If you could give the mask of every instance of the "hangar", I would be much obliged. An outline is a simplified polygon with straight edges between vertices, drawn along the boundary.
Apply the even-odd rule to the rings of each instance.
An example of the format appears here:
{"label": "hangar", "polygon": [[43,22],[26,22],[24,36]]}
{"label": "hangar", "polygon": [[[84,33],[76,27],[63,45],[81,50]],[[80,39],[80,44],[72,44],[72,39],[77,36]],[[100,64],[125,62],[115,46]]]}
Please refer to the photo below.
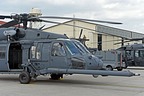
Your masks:
{"label": "hangar", "polygon": [[[109,50],[118,48],[122,46],[121,43],[117,44],[116,43],[120,42],[124,39],[123,38],[131,39],[132,38],[140,38],[144,37],[144,34],[135,32],[122,29],[112,27],[103,25],[90,22],[83,21],[79,20],[69,20],[71,21],[67,21],[61,24],[54,25],[46,28],[44,29],[43,30],[47,32],[52,32],[61,34],[65,34],[70,38],[79,38],[81,30],[82,29],[83,29],[82,36],[81,38],[85,38],[89,40],[87,41],[86,42],[86,46],[90,48],[98,48],[98,50]],[[132,42],[124,43],[126,46],[126,44],[135,43],[141,43],[141,41],[134,41]],[[63,24],[67,24],[74,25],[73,27],[71,26],[67,26]],[[86,28],[86,29],[75,27],[76,26],[80,26]]]}

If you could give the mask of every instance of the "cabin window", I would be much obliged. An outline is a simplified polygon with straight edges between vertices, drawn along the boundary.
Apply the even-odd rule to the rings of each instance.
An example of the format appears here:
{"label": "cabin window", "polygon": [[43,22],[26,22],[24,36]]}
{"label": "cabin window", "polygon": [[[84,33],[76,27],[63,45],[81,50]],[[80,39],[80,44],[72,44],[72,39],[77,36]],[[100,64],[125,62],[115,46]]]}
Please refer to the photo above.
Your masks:
{"label": "cabin window", "polygon": [[139,57],[139,51],[137,49],[135,52],[135,57]]}
{"label": "cabin window", "polygon": [[139,50],[139,57],[144,57],[144,50]]}
{"label": "cabin window", "polygon": [[37,59],[41,60],[42,52],[41,53],[42,49],[42,43],[38,43],[37,45],[36,52],[36,59]]}
{"label": "cabin window", "polygon": [[66,56],[66,51],[65,53],[64,47],[62,43],[54,43],[52,48],[52,52],[51,55],[54,56]]}
{"label": "cabin window", "polygon": [[36,58],[36,46],[32,46],[31,49],[31,56],[32,58]]}
{"label": "cabin window", "polygon": [[1,46],[0,49],[0,59],[5,59],[6,53],[6,47],[5,46]]}

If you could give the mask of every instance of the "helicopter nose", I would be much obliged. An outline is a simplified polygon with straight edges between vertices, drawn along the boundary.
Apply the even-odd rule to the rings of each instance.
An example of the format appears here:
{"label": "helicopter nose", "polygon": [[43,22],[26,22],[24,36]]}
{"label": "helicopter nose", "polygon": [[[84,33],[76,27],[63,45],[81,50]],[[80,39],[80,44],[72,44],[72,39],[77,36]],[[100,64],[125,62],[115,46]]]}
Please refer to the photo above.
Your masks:
{"label": "helicopter nose", "polygon": [[98,68],[95,69],[102,69],[103,65],[103,64],[102,60],[97,57],[93,55],[90,57],[92,62],[93,61],[94,61],[94,65]]}
{"label": "helicopter nose", "polygon": [[97,60],[99,68],[102,68],[103,66],[103,61],[99,58],[97,58]]}

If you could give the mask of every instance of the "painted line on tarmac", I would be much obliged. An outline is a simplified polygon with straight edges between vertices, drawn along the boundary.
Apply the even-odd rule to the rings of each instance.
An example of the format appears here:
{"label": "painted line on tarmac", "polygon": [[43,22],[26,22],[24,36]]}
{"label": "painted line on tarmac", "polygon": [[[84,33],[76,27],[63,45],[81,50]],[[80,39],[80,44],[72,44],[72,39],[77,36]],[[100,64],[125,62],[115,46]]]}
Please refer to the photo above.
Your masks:
{"label": "painted line on tarmac", "polygon": [[144,86],[132,85],[125,85],[113,84],[96,84],[96,85],[101,86],[105,86],[109,87],[107,86],[116,87],[120,87],[133,88],[138,88],[142,89],[140,88],[144,89]]}
{"label": "painted line on tarmac", "polygon": [[126,69],[138,70],[144,70],[144,67],[129,67]]}

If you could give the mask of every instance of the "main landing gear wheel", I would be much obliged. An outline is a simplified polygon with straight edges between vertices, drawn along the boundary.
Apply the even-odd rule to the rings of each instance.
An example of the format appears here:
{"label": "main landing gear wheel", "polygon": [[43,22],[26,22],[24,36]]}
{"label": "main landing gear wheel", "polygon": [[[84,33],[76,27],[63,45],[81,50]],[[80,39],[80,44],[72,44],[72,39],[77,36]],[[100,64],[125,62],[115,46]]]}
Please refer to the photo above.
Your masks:
{"label": "main landing gear wheel", "polygon": [[117,68],[118,71],[122,71],[124,69],[120,68]]}
{"label": "main landing gear wheel", "polygon": [[23,71],[19,76],[19,80],[21,84],[26,84],[30,83],[31,79],[30,74],[29,72]]}
{"label": "main landing gear wheel", "polygon": [[63,77],[62,74],[52,74],[50,75],[52,80],[59,80],[61,76],[61,79]]}

